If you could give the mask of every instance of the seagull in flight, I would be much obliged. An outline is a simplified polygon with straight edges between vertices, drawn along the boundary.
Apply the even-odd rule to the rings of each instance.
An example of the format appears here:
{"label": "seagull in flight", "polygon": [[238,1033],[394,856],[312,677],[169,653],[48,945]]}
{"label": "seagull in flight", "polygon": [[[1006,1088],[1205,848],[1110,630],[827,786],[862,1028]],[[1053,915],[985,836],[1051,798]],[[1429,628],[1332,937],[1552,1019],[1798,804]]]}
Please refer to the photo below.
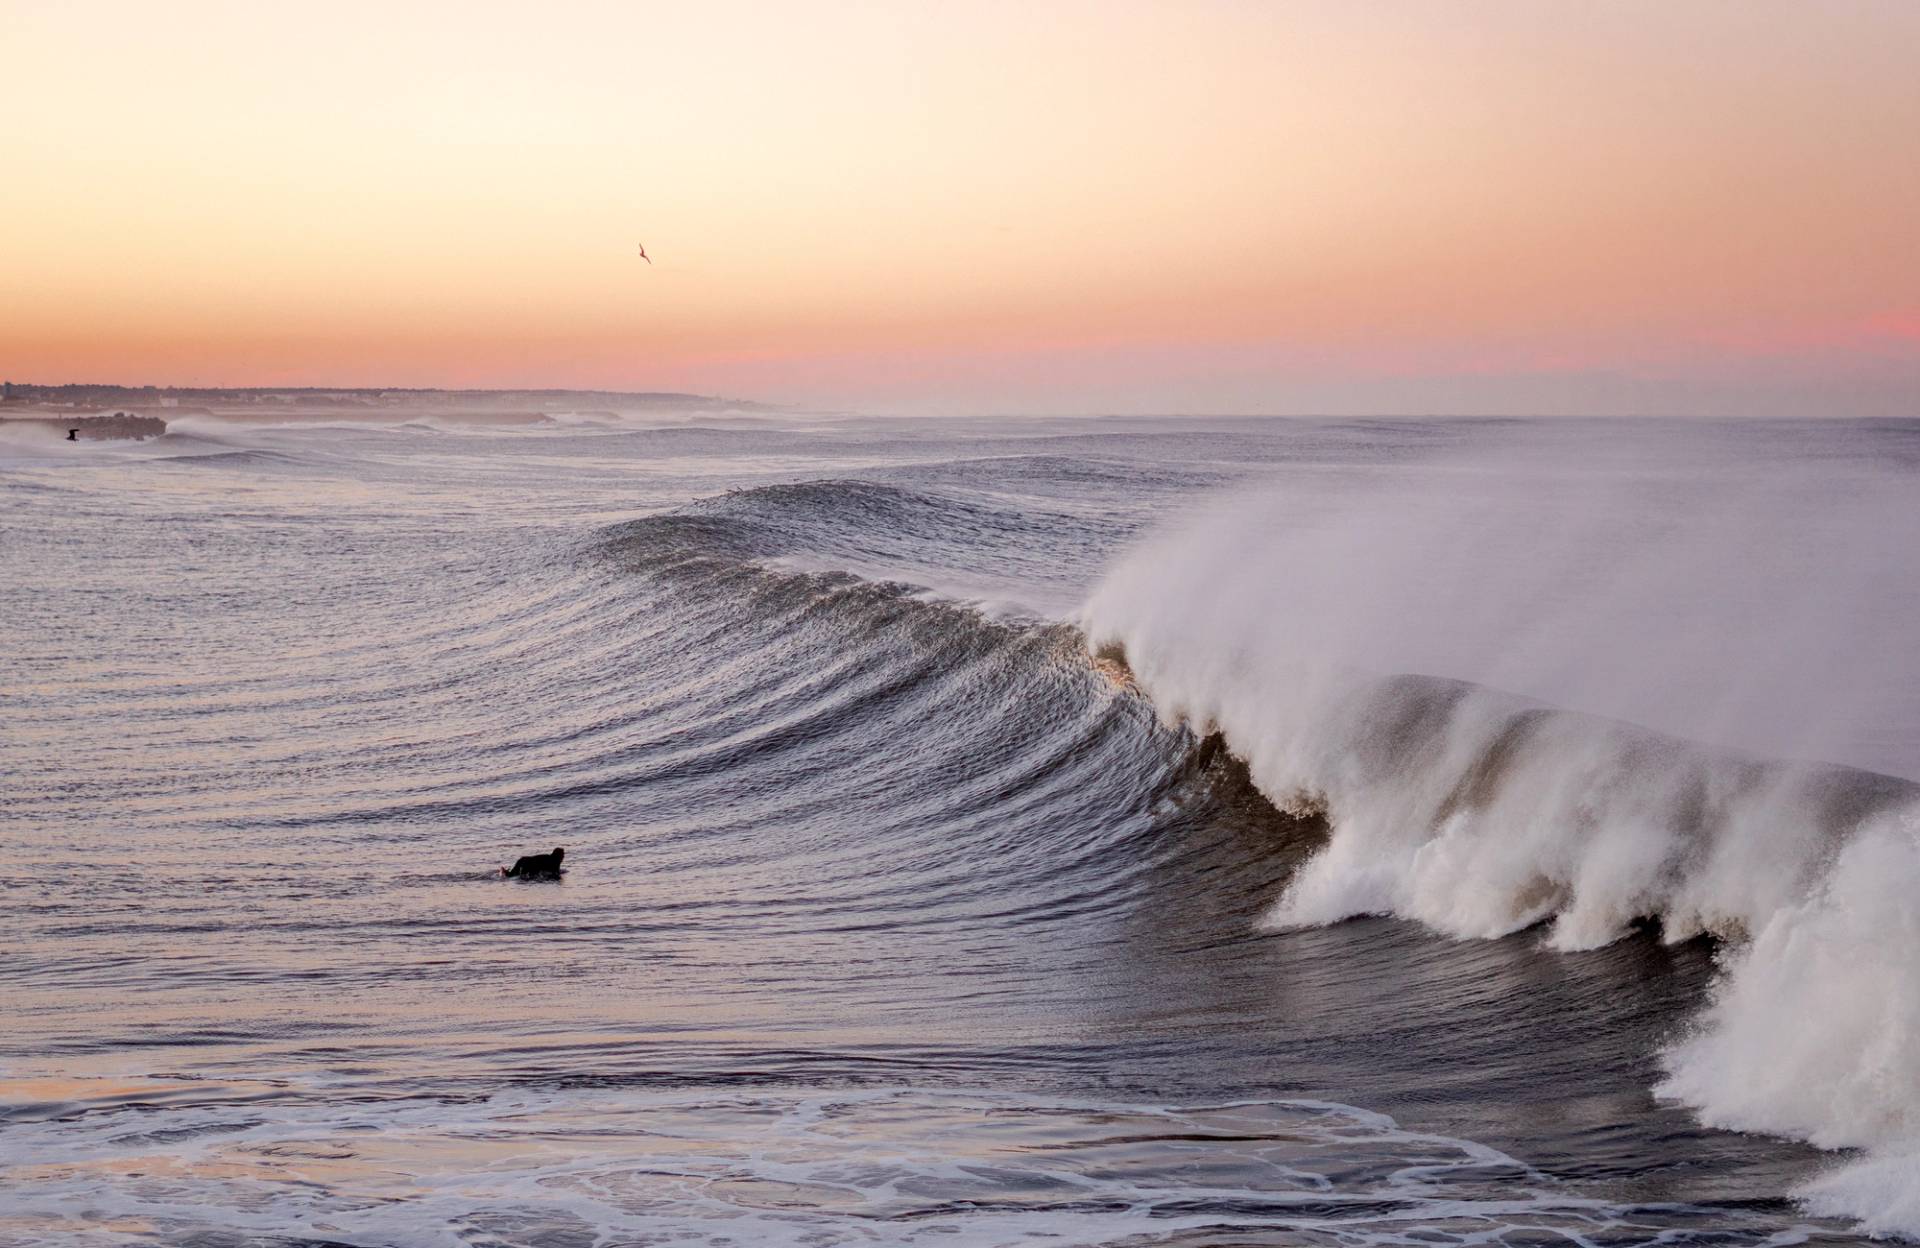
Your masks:
{"label": "seagull in flight", "polygon": [[651,266],[652,262],[645,251],[644,244],[639,244],[639,257],[647,261]]}

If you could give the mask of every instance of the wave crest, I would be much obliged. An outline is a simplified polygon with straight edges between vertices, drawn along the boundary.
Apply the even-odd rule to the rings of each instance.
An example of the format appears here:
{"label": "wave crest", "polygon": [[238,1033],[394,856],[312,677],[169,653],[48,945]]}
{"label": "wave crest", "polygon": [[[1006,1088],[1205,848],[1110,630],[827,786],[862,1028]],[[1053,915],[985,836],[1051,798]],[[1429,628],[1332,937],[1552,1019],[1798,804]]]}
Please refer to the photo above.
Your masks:
{"label": "wave crest", "polygon": [[[1296,872],[1266,915],[1273,927],[1321,926],[1359,915],[1399,915],[1456,938],[1497,938],[1542,925],[1546,945],[1562,951],[1592,950],[1650,923],[1671,943],[1708,933],[1727,941],[1723,970],[1693,1032],[1662,1054],[1669,1074],[1658,1090],[1695,1108],[1707,1124],[1798,1137],[1827,1148],[1868,1148],[1870,1155],[1800,1193],[1822,1212],[1852,1214],[1875,1230],[1920,1233],[1920,935],[1920,784],[1852,767],[1775,759],[1553,706],[1465,680],[1379,672],[1353,637],[1388,615],[1399,633],[1488,626],[1490,595],[1461,590],[1461,619],[1443,619],[1448,604],[1368,574],[1369,568],[1417,569],[1433,528],[1446,529],[1447,504],[1430,498],[1401,550],[1367,545],[1386,531],[1332,525],[1334,558],[1315,570],[1310,537],[1286,549],[1260,508],[1223,508],[1199,524],[1139,549],[1110,573],[1080,613],[1091,648],[1126,666],[1166,720],[1220,733],[1261,791],[1281,809],[1324,808],[1331,833],[1323,849]],[[1512,559],[1520,539],[1507,531],[1489,547]],[[1458,556],[1446,571],[1472,578],[1471,560]],[[1617,542],[1600,553],[1630,566]],[[1479,499],[1466,520],[1486,523]]]}

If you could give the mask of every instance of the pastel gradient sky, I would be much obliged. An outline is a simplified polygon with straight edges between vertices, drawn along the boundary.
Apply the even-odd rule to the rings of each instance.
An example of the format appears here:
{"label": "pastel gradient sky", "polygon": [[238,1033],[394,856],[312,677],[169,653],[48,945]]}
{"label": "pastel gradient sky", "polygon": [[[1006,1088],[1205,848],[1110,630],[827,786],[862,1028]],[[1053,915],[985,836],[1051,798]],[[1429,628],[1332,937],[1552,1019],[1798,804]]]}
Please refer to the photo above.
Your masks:
{"label": "pastel gradient sky", "polygon": [[1398,0],[1394,3],[568,3],[247,3],[0,0],[0,371],[14,380],[677,389],[881,411],[1735,411],[1920,414],[1920,4],[1910,0]]}

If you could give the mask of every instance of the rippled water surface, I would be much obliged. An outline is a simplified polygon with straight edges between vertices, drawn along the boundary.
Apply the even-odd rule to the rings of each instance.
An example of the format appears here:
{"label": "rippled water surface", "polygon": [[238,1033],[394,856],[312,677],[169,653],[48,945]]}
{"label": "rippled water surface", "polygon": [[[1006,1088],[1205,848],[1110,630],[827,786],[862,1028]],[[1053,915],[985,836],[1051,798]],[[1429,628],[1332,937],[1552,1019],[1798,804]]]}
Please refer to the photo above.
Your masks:
{"label": "rippled water surface", "polygon": [[[1804,1145],[1713,1130],[1654,1094],[1662,1049],[1691,1026],[1717,972],[1712,942],[1662,943],[1654,926],[1581,951],[1546,950],[1537,930],[1462,942],[1392,916],[1276,931],[1262,919],[1331,830],[1310,804],[1282,811],[1243,760],[1159,707],[1076,628],[1078,605],[1137,539],[1227,489],[1267,490],[1310,526],[1327,498],[1438,469],[1512,437],[1511,422],[895,422],[634,415],[601,423],[474,425],[437,421],[357,425],[191,419],[151,444],[0,447],[0,830],[12,876],[0,899],[0,1242],[230,1245],[1776,1243],[1855,1236],[1790,1199],[1832,1162]],[[1872,462],[1909,429],[1807,435],[1793,426],[1742,454],[1792,456],[1808,435]],[[1912,776],[1906,725],[1883,716],[1842,761]],[[499,879],[498,865],[560,844],[570,869],[558,883]]]}

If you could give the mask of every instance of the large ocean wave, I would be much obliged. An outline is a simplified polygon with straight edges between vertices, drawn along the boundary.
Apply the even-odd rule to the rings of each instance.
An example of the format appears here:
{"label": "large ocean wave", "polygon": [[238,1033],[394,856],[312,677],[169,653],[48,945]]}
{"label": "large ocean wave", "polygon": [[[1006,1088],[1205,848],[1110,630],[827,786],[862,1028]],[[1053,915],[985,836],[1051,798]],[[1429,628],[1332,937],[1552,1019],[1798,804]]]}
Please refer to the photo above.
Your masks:
{"label": "large ocean wave", "polygon": [[[1687,523],[1681,472],[1614,506],[1599,463],[1517,497],[1498,465],[1430,457],[1497,428],[1088,429],[1085,437],[833,430],[817,439],[695,427],[485,432],[193,426],[162,457],[9,483],[13,518],[63,505],[59,541],[14,542],[14,631],[62,639],[31,658],[39,695],[0,706],[10,848],[25,873],[61,886],[15,895],[27,936],[12,969],[0,1126],[25,1236],[119,1207],[136,1238],[248,1232],[267,1240],[580,1242],[593,1236],[1009,1243],[1029,1238],[1343,1243],[1842,1239],[1780,1197],[1818,1162],[1810,1148],[1700,1128],[1653,1084],[1710,1123],[1868,1150],[1804,1186],[1809,1206],[1891,1229],[1911,1226],[1913,783],[1888,774],[1908,743],[1870,716],[1900,586],[1917,583],[1865,521],[1889,515],[1880,486],[1776,490],[1750,523]],[[574,870],[560,887],[489,879],[500,856],[561,843]],[[1278,476],[1111,560],[1150,524],[1250,471]],[[186,1087],[113,1093],[99,1070]],[[486,1185],[470,1182],[474,1148],[497,1148]]]}
{"label": "large ocean wave", "polygon": [[[1516,495],[1478,480],[1409,488],[1386,521],[1370,510],[1302,517],[1255,496],[1238,496],[1138,549],[1112,571],[1082,612],[1092,646],[1126,665],[1168,722],[1219,733],[1277,807],[1324,812],[1331,838],[1275,898],[1266,920],[1274,928],[1312,927],[1364,915],[1398,915],[1455,938],[1495,938],[1538,927],[1550,949],[1593,950],[1651,923],[1667,942],[1718,937],[1723,971],[1692,1027],[1665,1047],[1659,1094],[1685,1102],[1708,1124],[1866,1152],[1802,1190],[1812,1208],[1859,1217],[1870,1230],[1920,1233],[1920,833],[1920,785],[1882,773],[1742,749],[1753,738],[1840,744],[1873,663],[1888,659],[1896,624],[1866,578],[1889,562],[1908,503],[1869,481],[1752,510],[1753,481],[1662,509],[1622,506],[1617,487],[1562,480]],[[1726,729],[1715,744],[1453,678],[1502,672],[1519,679],[1579,669],[1595,703],[1660,718],[1709,689],[1749,717],[1694,720]],[[1748,664],[1762,652],[1785,672]]]}

